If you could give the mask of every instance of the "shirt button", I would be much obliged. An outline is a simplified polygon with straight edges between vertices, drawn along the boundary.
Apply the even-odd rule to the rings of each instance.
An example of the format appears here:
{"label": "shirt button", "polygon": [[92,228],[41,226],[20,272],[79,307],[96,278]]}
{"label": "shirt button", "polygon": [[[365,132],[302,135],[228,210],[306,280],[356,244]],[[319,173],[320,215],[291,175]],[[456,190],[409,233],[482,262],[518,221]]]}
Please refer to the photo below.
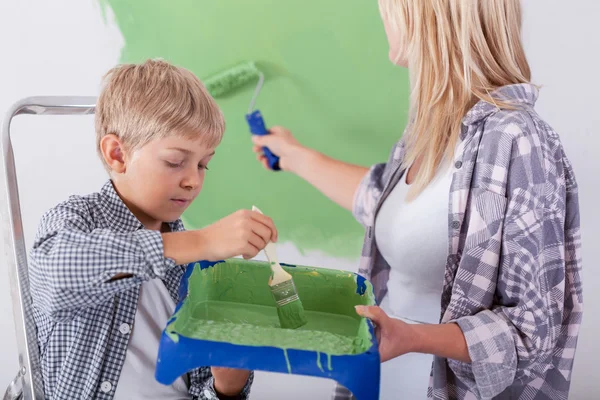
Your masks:
{"label": "shirt button", "polygon": [[460,161],[456,161],[455,163],[455,167],[456,169],[460,169],[462,167],[463,163]]}
{"label": "shirt button", "polygon": [[215,399],[215,398],[211,392],[207,389],[205,389],[203,393],[205,397],[209,400]]}
{"label": "shirt button", "polygon": [[107,393],[111,391],[112,389],[112,385],[110,382],[106,381],[101,384],[101,391],[105,393]]}
{"label": "shirt button", "polygon": [[452,228],[454,229],[458,229],[460,226],[460,222],[458,221],[453,221],[452,224]]}
{"label": "shirt button", "polygon": [[131,329],[129,324],[125,323],[124,323],[119,326],[119,331],[124,335],[130,333]]}

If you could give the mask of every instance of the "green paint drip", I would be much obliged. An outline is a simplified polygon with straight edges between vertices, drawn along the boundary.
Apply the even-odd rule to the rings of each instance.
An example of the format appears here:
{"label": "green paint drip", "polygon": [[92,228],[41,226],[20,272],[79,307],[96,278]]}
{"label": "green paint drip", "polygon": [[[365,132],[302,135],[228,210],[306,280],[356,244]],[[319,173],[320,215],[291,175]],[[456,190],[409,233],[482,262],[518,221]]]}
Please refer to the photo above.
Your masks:
{"label": "green paint drip", "polygon": [[[338,1],[308,0],[227,0],[223,1],[191,0],[149,1],[145,0],[98,0],[110,6],[125,42],[121,55],[121,62],[138,62],[150,57],[161,57],[189,69],[204,80],[241,62],[254,60],[267,77],[257,102],[268,126],[283,125],[291,128],[301,142],[333,157],[366,166],[386,160],[393,143],[398,140],[406,122],[410,88],[407,70],[395,67],[388,61],[388,47],[376,1],[347,0],[341,8]],[[303,251],[320,250],[334,256],[359,258],[364,230],[351,216],[301,179],[290,174],[266,172],[253,156],[247,124],[244,117],[254,89],[253,84],[248,85],[218,100],[227,120],[227,131],[208,172],[202,193],[184,214],[184,221],[189,229],[201,228],[238,209],[257,203],[277,224],[281,242],[291,241]],[[255,21],[270,21],[259,24]]]}
{"label": "green paint drip", "polygon": [[317,352],[317,364],[318,368],[322,371],[320,372],[324,372],[323,366],[322,366],[320,358],[321,354],[320,352]]}
{"label": "green paint drip", "polygon": [[170,336],[182,335],[189,338],[231,343],[240,345],[277,347],[283,350],[290,373],[291,369],[287,349],[297,349],[317,352],[317,364],[321,370],[320,353],[328,354],[328,369],[332,371],[331,356],[359,354],[369,349],[371,336],[365,321],[354,312],[354,305],[373,305],[374,301],[371,289],[364,295],[356,294],[356,285],[353,274],[347,272],[305,267],[284,268],[292,275],[299,294],[303,299],[307,324],[295,330],[280,328],[277,310],[268,285],[270,267],[268,263],[232,259],[204,270],[196,266],[189,280],[188,296],[167,330]]}
{"label": "green paint drip", "polygon": [[332,361],[331,354],[327,354],[328,360],[328,370],[331,371],[333,370],[332,365]]}
{"label": "green paint drip", "polygon": [[166,331],[167,336],[175,343],[178,343],[179,341],[179,335],[175,332],[173,327],[173,323],[172,323],[167,326]]}
{"label": "green paint drip", "polygon": [[289,375],[290,373],[291,375],[292,371],[291,366],[289,358],[287,351],[288,350],[284,348],[283,351],[287,367]]}

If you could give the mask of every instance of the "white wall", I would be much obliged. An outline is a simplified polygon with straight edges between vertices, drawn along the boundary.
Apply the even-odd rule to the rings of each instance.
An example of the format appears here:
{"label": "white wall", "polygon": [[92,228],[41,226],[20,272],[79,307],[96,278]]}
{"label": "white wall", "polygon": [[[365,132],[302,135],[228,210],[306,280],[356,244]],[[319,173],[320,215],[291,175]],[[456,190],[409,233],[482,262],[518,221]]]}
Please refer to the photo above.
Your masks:
{"label": "white wall", "polygon": [[[0,1],[0,51],[2,58],[0,65],[0,110],[2,117],[12,103],[20,98],[33,95],[66,94],[88,95],[96,93],[98,77],[118,60],[122,40],[118,31],[105,25],[92,1]],[[38,219],[45,208],[67,195],[70,188],[81,193],[93,190],[102,182],[102,168],[88,155],[93,154],[93,130],[91,117],[59,119],[43,117],[38,121],[26,117],[14,120],[14,146],[24,217],[24,229],[29,246],[35,231]],[[5,263],[0,263],[0,352],[2,356],[0,363],[0,394],[15,375],[18,367],[12,309]],[[50,149],[58,156],[52,156]]]}
{"label": "white wall", "polygon": [[597,206],[600,193],[600,167],[597,160],[600,152],[600,97],[600,82],[598,68],[600,61],[600,2],[593,0],[566,1],[562,0],[526,0],[525,33],[527,51],[534,74],[534,82],[543,85],[537,110],[559,133],[567,153],[573,164],[580,188],[580,199],[582,223],[584,298],[585,309],[584,320],[577,353],[570,399],[597,399],[600,386],[599,350],[597,340],[600,335],[600,269],[597,264],[600,259],[600,212]]}
{"label": "white wall", "polygon": [[[594,0],[580,0],[568,3],[563,0],[526,0],[525,40],[536,83],[544,84],[537,110],[558,130],[572,160],[580,183],[583,226],[586,313],[573,380],[572,399],[589,399],[596,395],[600,379],[600,370],[595,363],[593,336],[600,334],[600,273],[593,263],[600,255],[600,248],[594,244],[600,240],[600,215],[592,205],[600,194],[597,175],[600,170],[594,162],[593,152],[597,152],[600,146],[600,136],[596,132],[600,123],[599,81],[595,70],[600,60],[597,51],[600,47],[600,4]],[[0,52],[2,59],[0,66],[0,112],[4,113],[11,103],[22,97],[31,95],[58,94],[95,95],[101,74],[118,61],[123,40],[109,13],[105,24],[95,0],[1,0],[0,5]],[[14,122],[14,144],[27,245],[30,245],[41,213],[71,193],[85,193],[96,190],[106,178],[94,153],[92,117],[65,118],[61,117],[21,117]],[[331,381],[263,373],[257,375],[253,399],[328,399],[332,385]],[[18,369],[6,267],[4,263],[0,263],[0,358],[0,394]],[[338,260],[319,254],[301,255],[290,243],[280,249],[282,257],[292,262],[336,268],[353,269],[357,262],[351,260]]]}

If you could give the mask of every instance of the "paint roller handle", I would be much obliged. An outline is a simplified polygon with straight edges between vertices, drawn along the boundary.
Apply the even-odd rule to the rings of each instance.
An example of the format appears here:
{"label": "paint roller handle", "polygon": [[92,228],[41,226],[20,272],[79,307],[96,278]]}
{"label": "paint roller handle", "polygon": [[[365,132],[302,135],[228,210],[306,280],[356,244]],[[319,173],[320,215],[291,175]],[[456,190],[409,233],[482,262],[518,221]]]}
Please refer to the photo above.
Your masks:
{"label": "paint roller handle", "polygon": [[[248,124],[250,128],[250,132],[255,135],[263,136],[269,134],[259,109],[251,113],[246,115],[246,119]],[[276,171],[280,171],[279,161],[279,157],[274,154],[266,147],[264,147],[263,151],[266,158],[269,166],[272,170]]]}

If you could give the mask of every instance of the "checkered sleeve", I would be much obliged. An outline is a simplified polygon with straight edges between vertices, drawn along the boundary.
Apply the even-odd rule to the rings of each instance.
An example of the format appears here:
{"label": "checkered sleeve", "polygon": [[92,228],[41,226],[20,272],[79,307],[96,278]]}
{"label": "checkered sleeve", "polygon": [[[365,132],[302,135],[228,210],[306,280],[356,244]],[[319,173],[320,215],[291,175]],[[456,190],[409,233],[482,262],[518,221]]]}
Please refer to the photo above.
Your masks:
{"label": "checkered sleeve", "polygon": [[[149,279],[163,276],[167,270],[175,266],[174,260],[164,258],[162,237],[159,232],[142,229],[131,233],[118,233],[105,229],[96,229],[88,203],[85,199],[74,196],[68,200],[47,212],[42,218],[31,254],[31,266],[30,271],[33,301],[37,308],[55,320],[69,320],[86,308],[102,303],[116,294],[127,290]],[[126,274],[130,276],[120,279],[112,279],[116,274]]]}
{"label": "checkered sleeve", "polygon": [[[202,400],[217,400],[218,397],[214,387],[214,378],[213,378],[209,367],[202,367],[190,372],[190,393],[193,395],[195,399]],[[251,372],[248,380],[239,395],[234,397],[237,400],[245,400],[249,398],[250,392],[254,377],[254,373]]]}
{"label": "checkered sleeve", "polygon": [[[489,168],[488,182],[477,182],[479,188],[473,191],[465,247],[461,263],[463,272],[456,275],[455,286],[464,299],[476,299],[484,304],[489,301],[491,307],[476,314],[462,317],[455,320],[464,333],[472,363],[467,364],[452,360],[448,361],[450,367],[457,376],[479,398],[489,399],[497,396],[516,381],[527,382],[542,376],[551,365],[561,330],[565,300],[565,271],[564,204],[549,199],[565,199],[564,186],[558,183],[564,179],[561,158],[556,154],[559,149],[551,149],[525,116],[513,113],[511,117],[500,118],[488,128],[493,131],[484,136],[480,148],[495,146],[501,151],[485,151],[492,159],[478,159],[478,168]],[[506,190],[496,185],[506,179]],[[564,193],[552,193],[558,191],[562,186]],[[547,163],[555,164],[549,169]]]}

